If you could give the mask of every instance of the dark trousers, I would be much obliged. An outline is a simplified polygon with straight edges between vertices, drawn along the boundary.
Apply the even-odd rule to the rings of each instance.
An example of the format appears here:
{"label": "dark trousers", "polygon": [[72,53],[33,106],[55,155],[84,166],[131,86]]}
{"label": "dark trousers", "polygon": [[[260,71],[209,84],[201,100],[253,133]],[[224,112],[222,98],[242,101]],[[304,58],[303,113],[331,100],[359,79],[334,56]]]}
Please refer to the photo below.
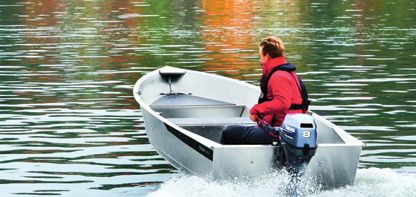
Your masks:
{"label": "dark trousers", "polygon": [[272,139],[268,134],[268,132],[264,129],[260,127],[256,126],[248,126],[233,125],[226,127],[223,131],[221,140],[221,144],[272,144]]}

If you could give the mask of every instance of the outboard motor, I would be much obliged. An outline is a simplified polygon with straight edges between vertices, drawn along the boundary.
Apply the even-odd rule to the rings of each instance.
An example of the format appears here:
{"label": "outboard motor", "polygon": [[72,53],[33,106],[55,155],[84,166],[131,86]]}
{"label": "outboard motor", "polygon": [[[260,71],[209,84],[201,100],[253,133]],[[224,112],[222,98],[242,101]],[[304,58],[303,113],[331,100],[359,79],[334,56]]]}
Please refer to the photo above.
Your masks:
{"label": "outboard motor", "polygon": [[307,114],[287,114],[281,126],[274,129],[280,137],[279,155],[277,157],[279,163],[284,167],[286,167],[289,172],[299,176],[303,174],[304,169],[308,164],[311,159],[314,155],[316,151],[317,145],[317,130],[316,125],[312,116]]}

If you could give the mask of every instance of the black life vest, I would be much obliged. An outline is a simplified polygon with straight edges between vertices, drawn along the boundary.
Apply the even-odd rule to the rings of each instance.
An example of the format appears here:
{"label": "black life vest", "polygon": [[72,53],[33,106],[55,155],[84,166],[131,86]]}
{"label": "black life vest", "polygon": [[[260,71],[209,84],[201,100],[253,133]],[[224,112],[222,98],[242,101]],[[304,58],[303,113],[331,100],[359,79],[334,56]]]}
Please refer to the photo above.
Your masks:
{"label": "black life vest", "polygon": [[296,75],[298,79],[298,83],[296,83],[302,98],[302,104],[291,104],[290,108],[288,109],[293,110],[297,110],[302,109],[303,113],[307,111],[309,106],[311,102],[308,98],[308,94],[306,88],[303,83],[303,82],[300,77],[294,73],[292,72],[296,70],[296,68],[292,63],[287,63],[282,65],[274,67],[268,74],[267,77],[263,75],[260,81],[260,85],[262,94],[260,96],[258,102],[259,104],[269,100],[271,100],[267,98],[268,92],[268,84],[271,77],[276,71],[281,70],[289,72],[294,79],[296,80],[296,78],[292,75],[294,74]]}

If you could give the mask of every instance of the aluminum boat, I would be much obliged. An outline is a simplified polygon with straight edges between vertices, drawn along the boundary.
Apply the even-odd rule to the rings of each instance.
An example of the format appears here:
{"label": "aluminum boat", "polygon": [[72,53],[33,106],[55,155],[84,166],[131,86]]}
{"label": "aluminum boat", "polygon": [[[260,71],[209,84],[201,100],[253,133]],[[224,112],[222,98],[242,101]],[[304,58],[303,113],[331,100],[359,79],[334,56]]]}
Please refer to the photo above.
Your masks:
{"label": "aluminum boat", "polygon": [[[156,150],[160,154],[176,168],[182,171],[203,177],[214,179],[225,179],[239,177],[247,177],[260,176],[265,173],[275,170],[277,150],[278,146],[270,145],[222,145],[220,140],[223,128],[228,125],[256,125],[248,117],[248,111],[256,102],[260,93],[259,87],[237,80],[213,74],[171,67],[163,67],[147,74],[140,78],[136,83],[133,90],[134,97],[140,106],[149,140]],[[360,141],[324,118],[310,111],[316,124],[318,148],[309,163],[304,176],[312,177],[317,183],[326,188],[333,188],[353,184],[362,148],[364,144]]]}

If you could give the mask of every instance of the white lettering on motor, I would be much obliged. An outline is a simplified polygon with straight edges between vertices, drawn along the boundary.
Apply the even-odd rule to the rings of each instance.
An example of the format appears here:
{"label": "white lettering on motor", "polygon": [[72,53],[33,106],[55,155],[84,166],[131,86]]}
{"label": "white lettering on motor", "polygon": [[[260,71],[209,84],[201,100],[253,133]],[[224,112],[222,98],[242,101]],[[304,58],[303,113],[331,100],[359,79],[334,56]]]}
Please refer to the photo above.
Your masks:
{"label": "white lettering on motor", "polygon": [[303,131],[303,137],[308,138],[312,137],[311,136],[310,133],[311,135],[310,131]]}

